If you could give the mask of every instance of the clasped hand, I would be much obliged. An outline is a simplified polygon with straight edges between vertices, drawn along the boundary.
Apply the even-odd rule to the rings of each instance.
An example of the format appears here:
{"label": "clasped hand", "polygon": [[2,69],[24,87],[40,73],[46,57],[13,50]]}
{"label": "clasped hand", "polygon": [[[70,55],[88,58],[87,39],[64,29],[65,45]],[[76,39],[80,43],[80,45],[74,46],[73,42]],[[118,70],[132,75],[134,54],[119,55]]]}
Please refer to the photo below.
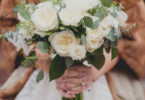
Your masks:
{"label": "clasped hand", "polygon": [[75,96],[75,94],[78,94],[89,87],[92,83],[94,79],[94,75],[92,69],[92,67],[88,67],[80,65],[81,66],[75,66],[68,68],[65,72],[63,76],[56,80],[56,86],[59,91],[63,97],[70,98],[76,97]]}

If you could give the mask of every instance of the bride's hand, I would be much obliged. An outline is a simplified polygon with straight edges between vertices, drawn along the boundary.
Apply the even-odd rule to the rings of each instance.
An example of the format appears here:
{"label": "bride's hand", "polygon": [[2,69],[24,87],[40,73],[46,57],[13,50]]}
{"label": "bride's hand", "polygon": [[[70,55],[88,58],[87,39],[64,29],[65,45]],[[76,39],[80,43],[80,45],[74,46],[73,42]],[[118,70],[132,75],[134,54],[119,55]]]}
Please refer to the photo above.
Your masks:
{"label": "bride's hand", "polygon": [[80,66],[82,65],[78,66],[71,67],[67,69],[62,77],[56,80],[56,86],[59,91],[61,94],[63,96],[67,98],[71,98],[75,97],[75,94],[77,94],[88,88],[92,83],[94,79],[94,72],[92,68],[93,67]]}

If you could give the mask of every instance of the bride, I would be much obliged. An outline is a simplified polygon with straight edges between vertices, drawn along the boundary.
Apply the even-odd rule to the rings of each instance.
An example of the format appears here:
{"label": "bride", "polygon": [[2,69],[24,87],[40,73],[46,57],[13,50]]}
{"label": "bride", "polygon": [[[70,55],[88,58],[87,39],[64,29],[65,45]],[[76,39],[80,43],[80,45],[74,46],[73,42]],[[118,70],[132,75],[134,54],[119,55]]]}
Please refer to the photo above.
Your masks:
{"label": "bride", "polygon": [[[49,82],[49,78],[48,74],[50,59],[43,59],[47,56],[49,56],[49,54],[43,54],[38,50],[36,50],[37,55],[39,58],[36,63],[37,70],[33,72],[33,73],[28,81],[22,90],[17,96],[15,100],[60,100],[63,98],[61,97],[71,98],[75,97],[75,94],[77,94],[81,92],[83,92],[83,96],[84,100],[113,100],[113,98],[109,89],[109,87],[107,83],[106,78],[104,74],[112,68],[116,63],[118,61],[118,57],[115,59],[111,61],[111,55],[104,52],[106,60],[106,61],[102,69],[98,71],[96,68],[87,64],[83,65],[85,66],[79,65],[81,66],[75,66],[68,68],[65,72],[63,76],[56,80],[51,82]],[[38,83],[37,84],[36,79],[38,72],[41,70],[39,69],[43,69],[45,73],[43,80]],[[88,66],[90,67],[85,67]]]}

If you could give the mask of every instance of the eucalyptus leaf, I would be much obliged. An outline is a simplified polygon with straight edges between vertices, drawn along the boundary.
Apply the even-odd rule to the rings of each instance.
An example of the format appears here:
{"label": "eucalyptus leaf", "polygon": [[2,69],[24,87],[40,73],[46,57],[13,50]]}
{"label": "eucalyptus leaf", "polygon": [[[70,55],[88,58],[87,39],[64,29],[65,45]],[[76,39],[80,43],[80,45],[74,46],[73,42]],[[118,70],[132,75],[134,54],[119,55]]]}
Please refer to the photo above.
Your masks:
{"label": "eucalyptus leaf", "polygon": [[113,59],[117,56],[118,52],[118,49],[116,48],[112,48],[112,59]]}
{"label": "eucalyptus leaf", "polygon": [[97,20],[92,24],[94,25],[90,28],[94,30],[98,28],[101,21],[102,20]]}
{"label": "eucalyptus leaf", "polygon": [[118,16],[116,12],[110,12],[111,15],[115,18]]}
{"label": "eucalyptus leaf", "polygon": [[35,56],[35,51],[31,51],[33,52],[29,52],[31,53],[26,57],[25,58],[21,63],[24,67],[29,67],[30,64],[33,64],[34,66],[36,59],[37,61],[37,58],[39,57]]}
{"label": "eucalyptus leaf", "polygon": [[67,69],[65,62],[65,58],[61,57],[58,55],[52,60],[52,61],[50,65],[49,73],[50,81],[54,80],[60,77],[64,74],[66,67]]}
{"label": "eucalyptus leaf", "polygon": [[67,67],[68,68],[72,66],[74,61],[73,62],[72,58],[68,57],[65,57],[65,63]]}
{"label": "eucalyptus leaf", "polygon": [[106,7],[111,7],[112,1],[113,0],[101,0],[101,4]]}
{"label": "eucalyptus leaf", "polygon": [[26,6],[26,1],[22,1],[21,4],[18,5],[13,9],[15,13],[19,13],[22,17],[28,20],[32,19],[31,18],[31,16],[28,10],[29,10],[29,7]]}
{"label": "eucalyptus leaf", "polygon": [[28,67],[30,65],[31,61],[30,59],[26,59],[20,63],[25,67]]}
{"label": "eucalyptus leaf", "polygon": [[42,41],[38,42],[37,46],[38,44],[38,49],[43,53],[47,53],[49,49],[49,46],[47,42]]}
{"label": "eucalyptus leaf", "polygon": [[38,83],[44,78],[44,73],[42,69],[38,74],[36,80],[37,84]]}
{"label": "eucalyptus leaf", "polygon": [[108,15],[108,11],[107,10],[105,7],[101,6],[101,7],[97,9],[94,15],[94,16],[98,17],[102,20],[103,19]]}
{"label": "eucalyptus leaf", "polygon": [[86,43],[86,37],[83,33],[81,36],[81,42],[84,46]]}
{"label": "eucalyptus leaf", "polygon": [[0,39],[3,39],[3,37],[0,33]]}
{"label": "eucalyptus leaf", "polygon": [[33,12],[39,7],[35,7],[37,6],[33,3],[28,4],[30,5],[30,9],[34,10],[33,11]]}
{"label": "eucalyptus leaf", "polygon": [[108,39],[112,41],[113,42],[117,39],[115,34],[115,30],[116,29],[112,28],[109,33],[108,35]]}
{"label": "eucalyptus leaf", "polygon": [[91,28],[93,25],[93,21],[91,17],[85,16],[84,19],[84,23],[86,26]]}

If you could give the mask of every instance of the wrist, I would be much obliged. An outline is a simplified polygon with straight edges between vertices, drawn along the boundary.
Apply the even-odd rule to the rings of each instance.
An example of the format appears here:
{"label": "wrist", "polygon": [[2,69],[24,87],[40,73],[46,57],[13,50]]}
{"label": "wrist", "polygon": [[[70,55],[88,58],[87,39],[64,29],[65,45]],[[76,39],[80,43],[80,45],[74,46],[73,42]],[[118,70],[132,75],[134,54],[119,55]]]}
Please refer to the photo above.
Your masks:
{"label": "wrist", "polygon": [[93,81],[95,81],[100,77],[99,73],[99,69],[98,71],[94,66],[91,66],[92,73],[93,77]]}

